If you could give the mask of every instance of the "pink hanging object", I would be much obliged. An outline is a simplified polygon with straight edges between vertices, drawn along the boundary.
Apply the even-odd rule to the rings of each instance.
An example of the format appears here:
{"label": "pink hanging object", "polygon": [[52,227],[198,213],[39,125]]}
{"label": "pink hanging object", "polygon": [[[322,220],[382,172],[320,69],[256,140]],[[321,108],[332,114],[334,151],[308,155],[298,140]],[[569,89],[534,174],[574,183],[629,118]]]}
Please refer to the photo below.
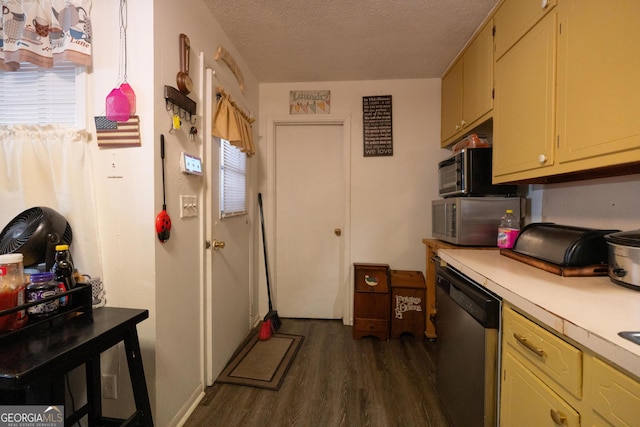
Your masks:
{"label": "pink hanging object", "polygon": [[109,94],[106,99],[106,119],[114,121],[125,121],[129,119],[130,115],[130,106],[128,96],[119,88],[114,88]]}
{"label": "pink hanging object", "polygon": [[125,94],[128,99],[129,103],[129,113],[130,115],[134,115],[136,111],[136,98],[135,93],[130,85],[126,82],[124,82],[124,83],[120,85],[120,90]]}

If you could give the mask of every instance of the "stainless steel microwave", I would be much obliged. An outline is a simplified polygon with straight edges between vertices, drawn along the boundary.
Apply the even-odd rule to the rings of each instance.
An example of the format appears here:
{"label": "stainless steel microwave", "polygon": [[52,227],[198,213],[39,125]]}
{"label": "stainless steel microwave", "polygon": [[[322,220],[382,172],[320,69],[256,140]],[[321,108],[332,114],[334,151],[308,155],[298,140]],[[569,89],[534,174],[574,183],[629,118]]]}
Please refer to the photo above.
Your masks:
{"label": "stainless steel microwave", "polygon": [[501,218],[507,209],[511,209],[516,218],[522,218],[521,197],[452,197],[432,201],[432,237],[455,244],[469,246],[497,246],[497,232]]}
{"label": "stainless steel microwave", "polygon": [[439,193],[441,197],[464,196],[510,195],[515,195],[517,191],[517,186],[513,185],[492,185],[492,148],[466,148],[438,164],[438,171]]}

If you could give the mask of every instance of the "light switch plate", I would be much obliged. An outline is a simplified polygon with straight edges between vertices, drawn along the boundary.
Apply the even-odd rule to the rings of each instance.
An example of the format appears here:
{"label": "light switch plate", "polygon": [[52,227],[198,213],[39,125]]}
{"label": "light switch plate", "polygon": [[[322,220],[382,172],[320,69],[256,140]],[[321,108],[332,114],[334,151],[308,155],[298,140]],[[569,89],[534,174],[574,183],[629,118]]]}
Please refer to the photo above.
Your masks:
{"label": "light switch plate", "polygon": [[193,195],[180,195],[180,218],[193,217],[198,217],[198,201],[197,196]]}

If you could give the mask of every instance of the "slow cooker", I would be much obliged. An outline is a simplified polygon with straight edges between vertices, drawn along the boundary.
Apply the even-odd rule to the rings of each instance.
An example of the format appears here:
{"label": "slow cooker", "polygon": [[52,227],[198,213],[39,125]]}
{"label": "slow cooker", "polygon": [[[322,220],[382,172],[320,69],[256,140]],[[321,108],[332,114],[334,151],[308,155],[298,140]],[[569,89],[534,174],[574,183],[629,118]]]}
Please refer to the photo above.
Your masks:
{"label": "slow cooker", "polygon": [[634,230],[632,231],[619,232],[606,235],[604,237],[608,245],[608,275],[613,282],[620,285],[638,290],[640,290],[640,230]]}

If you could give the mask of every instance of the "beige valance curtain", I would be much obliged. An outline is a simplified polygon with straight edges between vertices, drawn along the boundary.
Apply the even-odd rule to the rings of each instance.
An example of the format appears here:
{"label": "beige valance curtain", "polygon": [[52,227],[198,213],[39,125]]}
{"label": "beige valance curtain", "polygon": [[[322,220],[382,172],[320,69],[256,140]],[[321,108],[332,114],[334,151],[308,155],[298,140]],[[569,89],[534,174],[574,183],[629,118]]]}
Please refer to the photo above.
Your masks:
{"label": "beige valance curtain", "polygon": [[230,97],[222,88],[218,87],[217,94],[219,97],[213,119],[213,126],[212,135],[227,140],[233,145],[237,147],[248,156],[255,155],[255,150],[253,140],[252,123],[256,120],[247,114],[230,99]]}
{"label": "beige valance curtain", "polygon": [[92,0],[2,0],[2,10],[0,30],[0,70],[12,71],[19,69],[19,62],[29,62],[41,67],[50,68],[61,61],[68,61],[85,66],[91,66],[92,33],[90,15]]}

